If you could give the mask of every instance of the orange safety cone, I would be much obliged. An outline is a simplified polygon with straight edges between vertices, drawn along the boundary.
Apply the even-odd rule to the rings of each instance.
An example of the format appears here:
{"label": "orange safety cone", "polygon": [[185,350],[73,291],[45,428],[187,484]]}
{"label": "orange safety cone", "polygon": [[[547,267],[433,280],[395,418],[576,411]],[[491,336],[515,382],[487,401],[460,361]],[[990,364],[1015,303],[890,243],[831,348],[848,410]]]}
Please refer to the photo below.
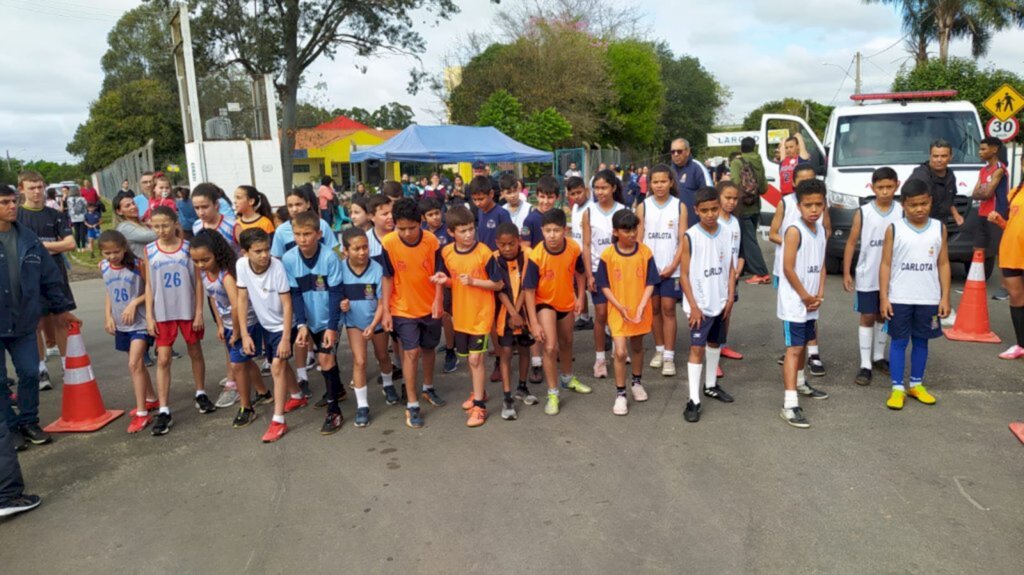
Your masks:
{"label": "orange safety cone", "polygon": [[1009,424],[1009,427],[1012,433],[1024,444],[1024,422],[1014,422]]}
{"label": "orange safety cone", "polygon": [[951,340],[990,343],[998,343],[1002,340],[991,331],[987,303],[988,298],[984,270],[984,249],[975,249],[960,304],[953,327],[944,330],[945,336]]}
{"label": "orange safety cone", "polygon": [[123,414],[124,410],[106,410],[91,367],[90,359],[86,351],[79,324],[73,323],[68,330],[67,352],[63,382],[62,415],[58,420],[46,427],[45,431],[52,433],[67,432],[91,432],[99,429]]}

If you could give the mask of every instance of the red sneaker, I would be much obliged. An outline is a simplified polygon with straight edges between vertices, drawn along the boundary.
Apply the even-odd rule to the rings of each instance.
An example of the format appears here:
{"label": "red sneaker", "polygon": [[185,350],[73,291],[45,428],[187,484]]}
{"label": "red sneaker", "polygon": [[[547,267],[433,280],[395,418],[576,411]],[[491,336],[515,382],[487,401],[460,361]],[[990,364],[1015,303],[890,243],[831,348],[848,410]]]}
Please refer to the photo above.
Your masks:
{"label": "red sneaker", "polygon": [[127,433],[132,434],[140,432],[144,429],[153,421],[153,417],[151,415],[141,416],[137,416],[133,415],[131,420],[127,429]]}
{"label": "red sneaker", "polygon": [[289,397],[285,405],[284,409],[285,413],[289,413],[297,409],[304,407],[308,405],[308,399],[304,397],[298,399]]}
{"label": "red sneaker", "polygon": [[721,367],[719,366],[717,367],[716,378],[720,378],[724,377],[724,373]]}
{"label": "red sneaker", "polygon": [[288,426],[284,423],[280,423],[272,421],[265,434],[263,435],[262,440],[265,443],[275,442],[288,432]]}
{"label": "red sneaker", "polygon": [[[157,410],[160,406],[158,400],[145,400],[145,407],[147,411],[153,411]],[[129,414],[129,415],[134,417],[138,409],[132,409]]]}
{"label": "red sneaker", "polygon": [[741,353],[727,346],[721,346],[721,356],[728,359],[737,360],[742,360],[745,356]]}

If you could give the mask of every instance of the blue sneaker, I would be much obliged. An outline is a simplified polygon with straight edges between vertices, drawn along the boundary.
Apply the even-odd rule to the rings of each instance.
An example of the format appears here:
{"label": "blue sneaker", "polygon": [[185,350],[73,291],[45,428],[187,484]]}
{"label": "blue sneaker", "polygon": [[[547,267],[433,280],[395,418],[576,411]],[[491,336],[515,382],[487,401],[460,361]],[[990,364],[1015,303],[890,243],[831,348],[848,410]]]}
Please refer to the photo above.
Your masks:
{"label": "blue sneaker", "polygon": [[395,405],[399,402],[399,398],[398,393],[393,385],[391,386],[383,386],[383,392],[386,398],[387,405]]}
{"label": "blue sneaker", "polygon": [[436,407],[440,407],[446,405],[446,401],[438,395],[434,389],[430,388],[431,389],[422,389],[422,398],[432,405]]}
{"label": "blue sneaker", "polygon": [[370,412],[368,407],[361,407],[357,409],[354,423],[355,427],[365,427],[369,424],[370,418]]}
{"label": "blue sneaker", "polygon": [[450,373],[454,372],[458,369],[459,361],[454,351],[450,351],[446,350],[445,355],[443,369],[443,373]]}
{"label": "blue sneaker", "polygon": [[411,428],[417,429],[424,427],[424,421],[419,407],[411,407],[406,409],[406,425]]}

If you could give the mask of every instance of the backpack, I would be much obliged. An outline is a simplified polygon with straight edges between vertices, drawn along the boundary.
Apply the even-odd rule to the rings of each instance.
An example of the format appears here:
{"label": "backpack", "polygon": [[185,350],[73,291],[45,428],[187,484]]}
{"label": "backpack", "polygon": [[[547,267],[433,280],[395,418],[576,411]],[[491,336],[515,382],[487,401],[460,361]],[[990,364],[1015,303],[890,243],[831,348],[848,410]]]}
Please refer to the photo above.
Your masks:
{"label": "backpack", "polygon": [[737,180],[740,193],[740,199],[742,204],[746,206],[751,206],[757,203],[760,197],[760,186],[753,168],[751,164],[745,159],[741,157],[740,159],[742,166]]}

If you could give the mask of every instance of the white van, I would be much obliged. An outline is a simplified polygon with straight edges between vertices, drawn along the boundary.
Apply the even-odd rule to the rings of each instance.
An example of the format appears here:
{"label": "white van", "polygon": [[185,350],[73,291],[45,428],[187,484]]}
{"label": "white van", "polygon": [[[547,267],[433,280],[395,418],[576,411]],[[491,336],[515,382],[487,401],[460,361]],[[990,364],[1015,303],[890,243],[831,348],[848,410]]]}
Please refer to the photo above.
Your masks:
{"label": "white van", "polygon": [[[871,173],[878,167],[888,166],[896,171],[901,182],[906,181],[915,168],[928,160],[931,141],[942,139],[951,143],[953,154],[949,167],[956,175],[958,193],[955,204],[966,223],[958,227],[949,216],[949,260],[969,265],[972,255],[971,229],[978,218],[970,197],[982,166],[978,153],[982,130],[976,108],[968,101],[912,101],[922,97],[921,93],[859,95],[860,100],[885,102],[837,107],[832,111],[822,143],[801,117],[765,113],[762,120],[759,150],[765,167],[769,188],[762,203],[762,216],[773,213],[779,198],[779,165],[773,159],[775,145],[769,145],[769,131],[776,136],[781,129],[801,131],[810,156],[808,161],[824,179],[828,192],[829,213],[833,232],[828,241],[826,266],[829,273],[841,273],[843,252],[855,209],[873,198],[870,182]],[[956,92],[932,92],[925,97],[950,96]]]}

